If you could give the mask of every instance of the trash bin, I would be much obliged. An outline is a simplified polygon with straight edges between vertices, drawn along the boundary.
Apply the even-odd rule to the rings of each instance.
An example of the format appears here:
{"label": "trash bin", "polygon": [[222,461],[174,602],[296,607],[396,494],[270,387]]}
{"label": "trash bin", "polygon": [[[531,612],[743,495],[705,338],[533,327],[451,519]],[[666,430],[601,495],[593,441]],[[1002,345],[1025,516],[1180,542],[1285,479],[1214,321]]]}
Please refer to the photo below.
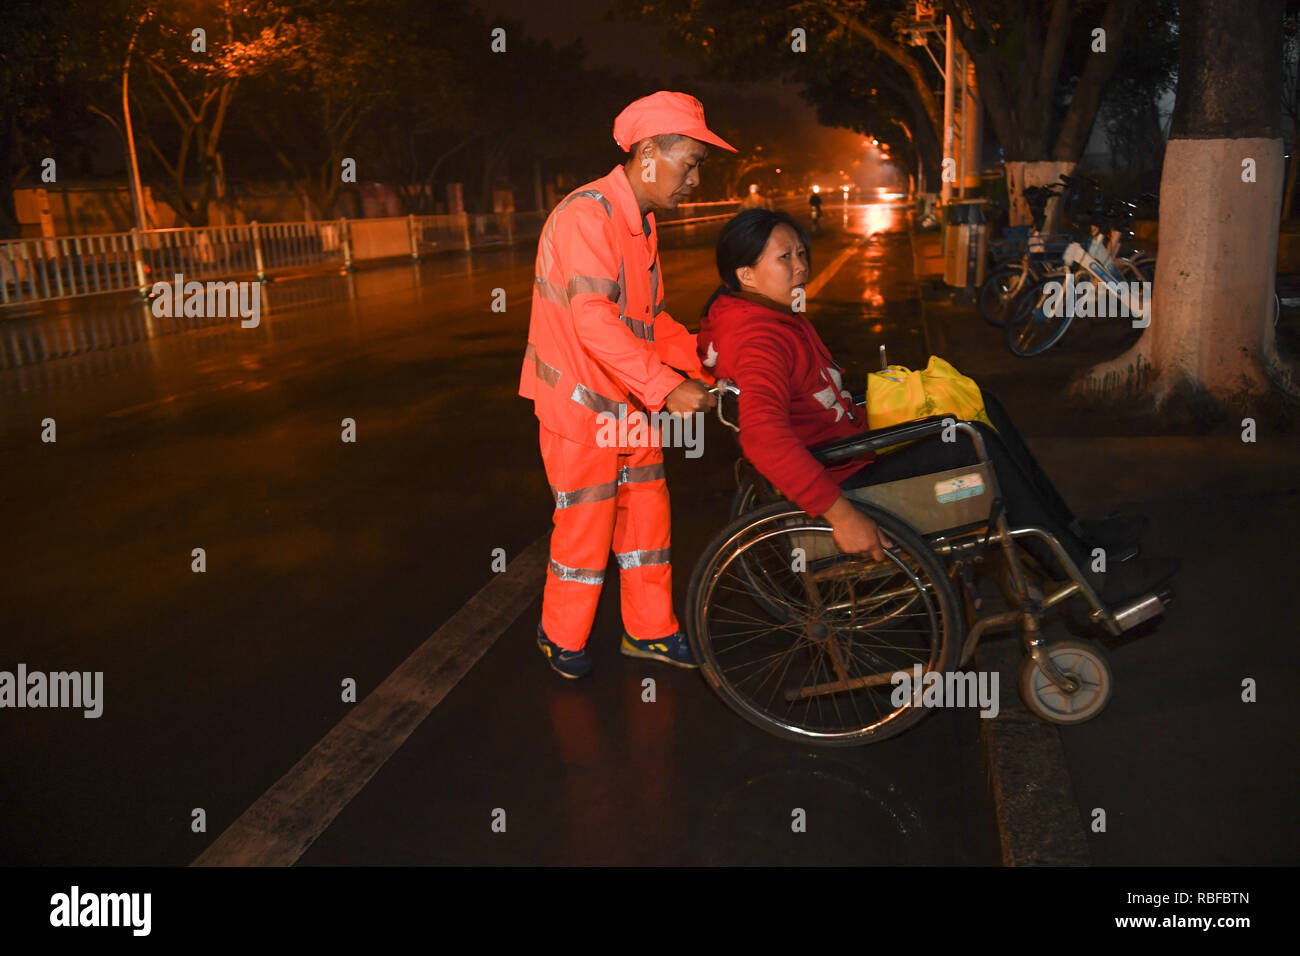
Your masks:
{"label": "trash bin", "polygon": [[949,205],[945,228],[945,257],[944,280],[947,285],[971,289],[980,287],[984,280],[987,255],[989,226],[983,199],[956,200]]}
{"label": "trash bin", "polygon": [[917,198],[917,207],[916,218],[917,228],[923,230],[936,229],[939,225],[938,209],[939,193],[918,193]]}

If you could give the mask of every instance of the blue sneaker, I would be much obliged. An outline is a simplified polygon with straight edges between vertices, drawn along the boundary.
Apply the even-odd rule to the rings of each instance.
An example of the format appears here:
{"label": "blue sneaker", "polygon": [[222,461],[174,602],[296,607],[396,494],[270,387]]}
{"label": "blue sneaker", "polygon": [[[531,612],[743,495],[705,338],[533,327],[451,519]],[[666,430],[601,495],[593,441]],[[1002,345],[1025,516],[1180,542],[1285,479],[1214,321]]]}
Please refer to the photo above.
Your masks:
{"label": "blue sneaker", "polygon": [[574,651],[564,649],[547,639],[539,621],[538,632],[538,645],[545,655],[551,668],[565,678],[574,679],[585,676],[591,672],[592,667],[590,658],[585,649]]}
{"label": "blue sneaker", "polygon": [[692,653],[685,633],[680,630],[674,634],[664,638],[653,640],[635,640],[624,630],[622,639],[621,652],[627,656],[662,661],[682,668],[697,668],[698,665]]}

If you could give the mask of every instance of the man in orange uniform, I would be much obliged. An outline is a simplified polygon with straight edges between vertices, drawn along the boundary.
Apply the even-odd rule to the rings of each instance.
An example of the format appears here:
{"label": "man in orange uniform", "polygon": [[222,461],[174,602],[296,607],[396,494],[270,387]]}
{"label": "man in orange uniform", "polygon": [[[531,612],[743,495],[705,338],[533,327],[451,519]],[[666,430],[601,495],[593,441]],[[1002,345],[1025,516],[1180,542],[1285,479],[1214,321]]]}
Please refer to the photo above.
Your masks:
{"label": "man in orange uniform", "polygon": [[701,103],[687,94],[661,91],[630,103],[614,121],[614,139],[630,157],[603,177],[574,190],[550,213],[539,242],[529,333],[518,393],[533,400],[539,423],[541,453],[555,502],[554,529],[537,642],[555,671],[572,679],[591,672],[586,647],[612,546],[620,569],[624,654],[695,668],[696,664],[672,608],[669,501],[661,449],[648,442],[643,447],[609,446],[609,433],[630,434],[622,422],[630,414],[660,412],[687,415],[712,408],[716,402],[706,386],[714,378],[701,367],[692,334],[665,312],[654,210],[673,210],[699,184],[698,168],[710,144],[736,151],[707,128]]}

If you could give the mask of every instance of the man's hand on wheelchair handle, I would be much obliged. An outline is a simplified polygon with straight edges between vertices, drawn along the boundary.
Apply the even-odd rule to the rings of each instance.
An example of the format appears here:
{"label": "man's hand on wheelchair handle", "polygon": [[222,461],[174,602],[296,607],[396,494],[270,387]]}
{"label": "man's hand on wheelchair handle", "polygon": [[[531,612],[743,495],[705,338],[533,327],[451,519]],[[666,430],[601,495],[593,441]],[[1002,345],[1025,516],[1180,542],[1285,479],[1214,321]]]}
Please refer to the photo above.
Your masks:
{"label": "man's hand on wheelchair handle", "polygon": [[853,554],[869,553],[874,560],[884,562],[884,549],[893,546],[874,521],[855,507],[849,499],[841,495],[823,515],[831,523],[833,539],[842,552]]}
{"label": "man's hand on wheelchair handle", "polygon": [[669,393],[665,400],[665,406],[670,413],[683,416],[713,409],[716,405],[716,398],[706,385],[693,379],[686,379]]}

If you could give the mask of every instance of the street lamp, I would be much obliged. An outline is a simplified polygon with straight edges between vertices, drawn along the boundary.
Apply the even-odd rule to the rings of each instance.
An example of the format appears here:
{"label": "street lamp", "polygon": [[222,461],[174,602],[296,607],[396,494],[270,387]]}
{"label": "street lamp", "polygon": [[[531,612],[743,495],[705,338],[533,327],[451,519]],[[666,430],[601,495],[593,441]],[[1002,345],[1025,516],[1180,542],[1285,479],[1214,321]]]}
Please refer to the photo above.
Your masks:
{"label": "street lamp", "polygon": [[131,168],[133,202],[135,207],[136,228],[140,231],[145,231],[143,215],[143,198],[129,106],[128,89],[130,59],[139,31],[146,19],[152,16],[152,9],[146,9],[137,22],[128,49],[123,68],[123,109],[128,150]]}

